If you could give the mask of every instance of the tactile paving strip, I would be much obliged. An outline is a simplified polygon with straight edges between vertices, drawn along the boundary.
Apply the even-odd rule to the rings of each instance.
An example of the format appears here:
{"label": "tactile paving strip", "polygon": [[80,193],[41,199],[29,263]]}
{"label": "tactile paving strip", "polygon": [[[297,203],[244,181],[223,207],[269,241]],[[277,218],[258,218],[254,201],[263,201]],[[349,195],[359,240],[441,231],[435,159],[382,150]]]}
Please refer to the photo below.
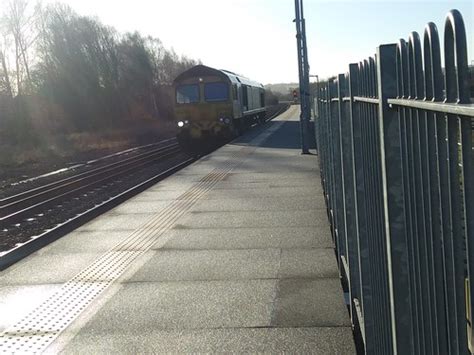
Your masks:
{"label": "tactile paving strip", "polygon": [[[59,290],[21,320],[0,334],[0,353],[41,353],[80,313],[124,272],[136,258],[148,251],[165,231],[169,230],[180,217],[191,209],[194,204],[220,181],[224,179],[229,172],[241,164],[246,156],[254,151],[256,147],[244,147],[239,151],[221,167],[214,170],[205,176],[191,188],[180,196],[143,226],[135,231],[127,238],[102,256],[62,286]],[[269,136],[268,133],[256,139],[260,142]]]}

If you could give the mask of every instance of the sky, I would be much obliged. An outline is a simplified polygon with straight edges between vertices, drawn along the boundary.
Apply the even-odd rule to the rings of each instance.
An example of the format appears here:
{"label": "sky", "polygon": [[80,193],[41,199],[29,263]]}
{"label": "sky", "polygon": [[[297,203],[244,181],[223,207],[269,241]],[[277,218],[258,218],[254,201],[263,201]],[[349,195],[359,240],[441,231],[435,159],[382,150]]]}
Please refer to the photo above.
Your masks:
{"label": "sky", "polygon": [[[272,83],[297,82],[298,76],[294,4],[292,0],[65,0],[59,1],[68,4],[79,14],[98,17],[105,25],[111,25],[121,32],[136,31],[159,38],[166,47],[174,49],[178,54],[201,60],[206,65],[239,73],[264,84]],[[463,15],[468,37],[468,61],[474,61],[474,0],[415,0],[409,1],[377,0],[304,0],[304,15],[306,22],[308,53],[311,74],[323,78],[348,71],[348,63],[357,62],[373,55],[380,44],[395,43],[401,38],[407,39],[411,31],[417,31],[422,37],[425,24],[431,21],[436,24],[442,40],[446,15],[450,9],[457,8]],[[57,0],[46,0],[45,2],[57,2]]]}

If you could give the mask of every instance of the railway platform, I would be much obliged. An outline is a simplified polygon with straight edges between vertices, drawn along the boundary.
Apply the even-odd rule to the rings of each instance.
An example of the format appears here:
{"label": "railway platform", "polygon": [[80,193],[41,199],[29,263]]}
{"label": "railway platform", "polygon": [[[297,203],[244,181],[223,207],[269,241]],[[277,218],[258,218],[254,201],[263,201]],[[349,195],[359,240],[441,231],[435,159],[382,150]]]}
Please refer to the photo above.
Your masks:
{"label": "railway platform", "polygon": [[345,304],[321,186],[316,155],[300,155],[298,119],[299,107],[294,106],[271,122],[263,130],[250,132],[180,171],[112,210],[10,267],[0,273],[0,353],[33,352],[76,354],[119,353],[129,354],[174,352],[277,352],[335,354],[353,354],[355,350],[349,315]]}

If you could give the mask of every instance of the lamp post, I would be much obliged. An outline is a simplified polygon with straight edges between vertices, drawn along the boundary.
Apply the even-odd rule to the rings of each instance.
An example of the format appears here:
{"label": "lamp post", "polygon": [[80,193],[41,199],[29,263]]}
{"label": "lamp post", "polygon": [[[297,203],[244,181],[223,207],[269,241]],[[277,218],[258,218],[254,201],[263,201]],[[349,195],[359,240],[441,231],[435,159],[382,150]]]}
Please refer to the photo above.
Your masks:
{"label": "lamp post", "polygon": [[[316,118],[318,114],[318,106],[319,104],[316,99],[315,101],[315,97],[314,92],[311,96],[313,102],[312,104],[312,108],[314,108],[314,112]],[[318,92],[319,86],[319,79],[318,75],[309,75],[310,78],[316,78],[316,93]]]}
{"label": "lamp post", "polygon": [[295,11],[296,17],[294,21],[296,24],[297,51],[298,55],[299,83],[301,110],[300,119],[302,150],[302,154],[309,154],[309,124],[311,116],[309,80],[309,68],[307,52],[306,39],[305,22],[303,12],[303,0],[295,0]]}

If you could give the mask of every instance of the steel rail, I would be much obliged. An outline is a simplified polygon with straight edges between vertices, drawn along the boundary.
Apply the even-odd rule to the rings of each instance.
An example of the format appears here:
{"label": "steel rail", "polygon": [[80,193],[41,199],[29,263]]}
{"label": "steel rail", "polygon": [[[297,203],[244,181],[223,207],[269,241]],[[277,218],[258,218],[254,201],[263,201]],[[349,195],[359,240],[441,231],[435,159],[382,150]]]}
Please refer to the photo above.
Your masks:
{"label": "steel rail", "polygon": [[420,109],[435,112],[443,113],[448,114],[452,114],[467,117],[474,118],[474,104],[463,104],[455,103],[439,102],[427,101],[411,99],[387,99],[388,104],[405,107]]}
{"label": "steel rail", "polygon": [[132,162],[141,157],[145,157],[168,148],[177,146],[177,142],[172,142],[174,143],[148,151],[136,156],[123,159],[119,161],[96,168],[59,180],[37,187],[0,199],[0,216],[5,207],[27,198],[55,188],[63,186],[70,182],[74,181],[80,178],[84,178],[103,171],[122,165],[127,162]]}
{"label": "steel rail", "polygon": [[267,122],[275,118],[287,110],[289,110],[288,109],[290,105],[286,104],[279,104],[280,108],[279,106],[276,111],[269,115],[270,116],[265,118],[265,122]]}
{"label": "steel rail", "polygon": [[0,252],[0,271],[6,268],[34,252],[49,244],[91,220],[117,206],[132,197],[145,190],[159,181],[171,175],[181,169],[194,162],[197,157],[193,157],[181,162],[166,170],[142,182],[88,210],[49,230],[23,244],[17,246],[5,252]]}
{"label": "steel rail", "polygon": [[0,224],[12,223],[40,210],[51,204],[67,197],[98,185],[127,173],[134,169],[145,166],[155,161],[163,159],[180,152],[179,144],[175,143],[170,145],[148,152],[136,157],[128,158],[122,161],[89,171],[77,175],[39,188],[16,195],[18,199],[11,199],[9,204],[0,207]]}
{"label": "steel rail", "polygon": [[373,104],[379,104],[379,99],[377,98],[372,97],[354,96],[353,100],[355,101],[353,102],[363,102]]}

